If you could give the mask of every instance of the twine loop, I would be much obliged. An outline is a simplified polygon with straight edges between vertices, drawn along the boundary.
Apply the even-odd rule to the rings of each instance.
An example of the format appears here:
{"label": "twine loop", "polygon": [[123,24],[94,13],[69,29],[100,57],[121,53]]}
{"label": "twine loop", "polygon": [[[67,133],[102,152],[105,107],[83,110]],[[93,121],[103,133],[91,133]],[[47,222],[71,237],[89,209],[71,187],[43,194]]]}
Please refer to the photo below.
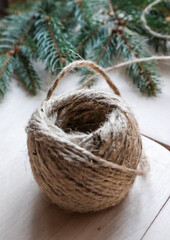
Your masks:
{"label": "twine loop", "polygon": [[144,10],[141,16],[141,20],[145,29],[154,37],[167,40],[170,40],[170,35],[164,34],[163,34],[156,32],[149,27],[147,23],[146,16],[151,10],[154,6],[162,2],[162,0],[156,0],[154,1],[147,6]]}

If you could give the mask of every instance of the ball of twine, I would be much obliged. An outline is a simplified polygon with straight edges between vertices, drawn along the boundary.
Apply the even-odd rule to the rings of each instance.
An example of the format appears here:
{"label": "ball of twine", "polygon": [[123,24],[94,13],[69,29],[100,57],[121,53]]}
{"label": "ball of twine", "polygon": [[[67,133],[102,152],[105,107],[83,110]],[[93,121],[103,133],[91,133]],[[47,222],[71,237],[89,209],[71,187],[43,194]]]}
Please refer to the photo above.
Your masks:
{"label": "ball of twine", "polygon": [[[145,174],[148,170],[148,165],[142,153],[142,142],[137,123],[132,112],[120,96],[119,91],[102,68],[90,61],[75,61],[62,70],[48,92],[46,100],[41,106],[32,116],[28,124],[27,130],[28,138],[28,152],[32,169],[35,179],[40,187],[52,202],[67,210],[81,212],[98,211],[118,204],[128,193],[137,175]],[[114,94],[105,93],[101,91],[84,89],[77,90],[55,97],[51,99],[51,96],[58,83],[65,74],[73,68],[79,66],[87,66],[102,75],[113,90]]]}

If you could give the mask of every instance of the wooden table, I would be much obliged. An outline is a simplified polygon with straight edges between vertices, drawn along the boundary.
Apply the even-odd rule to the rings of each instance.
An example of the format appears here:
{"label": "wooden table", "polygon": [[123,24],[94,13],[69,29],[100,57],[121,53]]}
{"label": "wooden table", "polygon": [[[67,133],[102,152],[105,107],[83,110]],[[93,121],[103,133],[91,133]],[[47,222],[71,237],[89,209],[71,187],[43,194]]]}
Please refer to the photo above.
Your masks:
{"label": "wooden table", "polygon": [[[147,240],[170,240],[170,234],[170,152],[160,145],[144,137],[143,138],[143,144],[151,166],[151,171],[144,177],[137,177],[136,181],[127,198],[118,206],[98,213],[88,214],[68,213],[49,203],[39,189],[33,178],[30,167],[27,152],[25,127],[30,116],[36,106],[40,105],[41,101],[45,98],[45,91],[40,92],[36,97],[28,96],[16,82],[12,82],[11,90],[8,93],[3,101],[0,105],[0,197],[0,240],[87,240],[138,240],[142,239]],[[155,119],[156,113],[152,113],[154,104],[155,103],[159,109],[158,113],[162,111],[163,115],[169,115],[165,111],[164,107],[160,104],[170,98],[170,88],[165,90],[158,98],[152,99],[143,98],[135,91],[130,90],[130,86],[128,82],[122,80],[122,74],[114,73],[112,76],[120,90],[123,96],[131,105],[137,117],[143,132],[164,142],[169,145],[169,136],[168,132],[161,133],[169,123],[169,119],[164,119],[164,123],[158,114],[159,119]],[[65,79],[60,85],[57,91],[61,93],[67,89],[72,90],[76,85],[78,78],[73,75]],[[153,121],[149,129],[140,122],[144,121],[148,118]],[[162,124],[160,133],[156,128],[157,122]],[[153,116],[148,116],[149,106]],[[107,89],[106,85],[101,85],[102,87]],[[166,80],[166,74],[162,77]],[[139,99],[137,103],[134,99]],[[140,104],[140,109],[137,108]]]}

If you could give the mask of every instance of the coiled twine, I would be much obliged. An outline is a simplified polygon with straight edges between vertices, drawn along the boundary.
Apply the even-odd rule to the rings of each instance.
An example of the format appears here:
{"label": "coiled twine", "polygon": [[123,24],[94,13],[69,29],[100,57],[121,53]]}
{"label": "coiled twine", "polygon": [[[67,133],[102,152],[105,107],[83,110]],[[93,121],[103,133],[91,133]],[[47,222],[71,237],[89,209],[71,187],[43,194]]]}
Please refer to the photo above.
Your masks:
{"label": "coiled twine", "polygon": [[86,61],[76,61],[65,68],[60,74],[48,93],[46,101],[33,114],[27,126],[28,142],[28,152],[32,169],[35,179],[40,187],[52,202],[67,210],[81,212],[98,211],[118,204],[128,193],[137,175],[141,175],[147,172],[146,162],[142,156],[142,142],[137,123],[132,112],[120,96],[95,90],[80,89],[50,99],[51,95],[59,80],[71,69],[76,66],[89,66],[94,70],[99,72],[99,68],[103,73],[104,70],[92,62]]}

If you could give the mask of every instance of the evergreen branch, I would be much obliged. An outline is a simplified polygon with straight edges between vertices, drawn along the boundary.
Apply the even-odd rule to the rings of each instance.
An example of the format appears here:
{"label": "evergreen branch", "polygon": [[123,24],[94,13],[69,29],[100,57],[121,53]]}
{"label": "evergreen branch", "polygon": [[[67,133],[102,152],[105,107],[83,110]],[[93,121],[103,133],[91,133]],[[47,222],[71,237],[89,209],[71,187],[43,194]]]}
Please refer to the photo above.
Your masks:
{"label": "evergreen branch", "polygon": [[20,52],[18,52],[17,55],[16,60],[17,58],[16,67],[16,72],[19,79],[32,94],[35,94],[40,87],[40,80],[38,76],[33,68],[33,67],[29,59]]}
{"label": "evergreen branch", "polygon": [[4,50],[8,52],[8,51],[15,50],[15,48],[19,45],[21,45],[29,31],[32,25],[32,16],[21,14],[20,16],[16,15],[12,15],[4,19],[2,23],[3,23],[5,28],[1,35],[2,37],[0,40],[0,51],[4,51]]}
{"label": "evergreen branch", "polygon": [[[99,63],[103,56],[107,48],[111,41],[113,42],[112,38],[115,32],[116,40],[116,56],[119,52],[124,58],[128,59],[131,58],[137,58],[142,56],[139,52],[138,47],[136,44],[141,45],[140,38],[138,39],[139,36],[137,34],[135,35],[124,30],[126,29],[120,25],[125,24],[125,22],[119,19],[117,15],[114,11],[110,0],[108,0],[108,3],[110,11],[109,15],[112,17],[112,20],[115,25],[112,29],[111,33],[106,42],[104,48],[97,58],[97,63]],[[155,73],[155,66],[153,62],[149,64],[143,64],[139,62],[137,62],[137,63],[127,68],[128,73],[132,78],[134,82],[140,90],[142,92],[147,92],[148,95],[153,95],[159,90],[157,86],[158,82],[158,81],[157,77]],[[143,49],[144,50],[143,55],[143,56],[148,56],[149,52]],[[132,37],[133,35],[135,39],[135,43],[132,41]],[[86,82],[91,83],[94,76],[91,79]],[[91,73],[87,75],[87,79],[91,76]]]}
{"label": "evergreen branch", "polygon": [[[139,63],[141,62],[128,66],[127,71],[130,77],[132,77],[134,83],[135,83],[142,93],[146,93],[145,92],[149,95],[155,95],[158,90],[159,92],[158,83],[159,83],[158,78],[157,69],[154,62],[146,63]],[[122,46],[120,46],[120,52],[122,56],[126,59],[133,58],[145,57],[149,57],[150,55],[149,51],[146,49],[144,44],[142,41],[144,40],[137,34],[133,34],[126,31],[127,32],[123,31],[120,36],[123,42],[122,41]]]}
{"label": "evergreen branch", "polygon": [[[149,45],[153,45],[157,53],[158,49],[166,53],[169,51],[168,44],[169,43],[165,40],[160,38],[159,39],[150,34],[144,27],[142,22],[141,15],[143,14],[143,10],[147,7],[148,2],[145,0],[137,1],[139,0],[133,0],[133,5],[131,1],[131,0],[122,1],[118,0],[114,0],[113,2],[115,7],[117,10],[118,16],[122,19],[126,21],[126,27],[135,32],[148,38],[149,42]],[[166,33],[164,32],[170,33],[170,22],[168,21],[167,20],[170,12],[169,3],[165,1],[161,1],[157,6],[157,8],[153,8],[145,17],[146,17],[147,25],[148,25],[156,32],[157,32]],[[162,11],[162,7],[164,7],[163,9]],[[153,1],[148,1],[151,2]]]}
{"label": "evergreen branch", "polygon": [[[33,16],[24,16],[22,15],[20,20],[22,20],[20,23],[20,25],[16,27],[17,26],[11,26],[11,30],[6,34],[6,32],[3,33],[3,37],[4,38],[0,39],[0,48],[2,51],[0,51],[0,54],[11,54],[14,56],[16,52],[18,52],[20,45],[21,47],[26,37],[28,37],[28,34],[32,27],[33,23]],[[7,22],[15,19],[15,16],[11,16],[11,17]],[[15,31],[18,32],[18,36],[17,37]],[[16,23],[14,23],[12,21],[11,25]],[[7,43],[5,46],[4,42]],[[4,48],[7,50],[3,51]],[[5,24],[7,24],[5,20]],[[9,36],[10,38],[7,37]],[[27,25],[28,23],[28,27]],[[30,53],[31,55],[31,52]]]}
{"label": "evergreen branch", "polygon": [[28,23],[29,23],[27,28],[26,29],[26,30],[16,44],[17,45],[22,45],[22,44],[24,41],[27,36],[28,38],[28,35],[34,23],[34,17],[32,16],[28,19]]}
{"label": "evergreen branch", "polygon": [[13,56],[12,56],[8,54],[9,55],[2,55],[0,59],[0,70],[1,68],[0,73],[0,97],[3,97],[8,87],[10,79],[11,79],[12,74],[14,70],[14,60]]}
{"label": "evergreen branch", "polygon": [[[56,42],[54,34],[50,25],[51,24],[47,24],[51,38],[57,53],[59,57],[63,64],[64,63],[65,63],[64,57],[63,59],[62,56],[61,57],[60,52]],[[46,19],[47,23],[50,22],[50,17],[46,16]]]}
{"label": "evergreen branch", "polygon": [[[73,0],[68,2],[68,7],[72,9],[72,14],[74,17],[73,22],[77,23],[75,24],[79,23],[82,28],[85,29],[87,28],[88,29],[92,27],[94,26],[92,25],[96,25],[96,21],[94,19],[94,13],[97,12],[99,6],[100,8],[101,4],[101,0],[98,1],[98,3],[97,5],[95,0]],[[103,8],[103,3],[102,6]]]}
{"label": "evergreen branch", "polygon": [[112,30],[110,35],[106,43],[105,44],[105,45],[102,51],[98,57],[97,59],[97,63],[99,63],[99,62],[103,56],[106,50],[110,43],[115,32],[116,31]]}
{"label": "evergreen branch", "polygon": [[[97,4],[95,0],[83,0],[79,1],[71,0],[73,1],[69,1],[68,6],[70,8],[72,8],[72,13],[74,17],[70,18],[72,19],[67,20],[66,24],[68,31],[67,31],[70,36],[71,36],[73,44],[74,44],[83,56],[84,57],[85,48],[88,41],[92,39],[98,32],[100,28],[103,23],[102,21],[103,21],[100,13],[101,9],[103,9],[104,5],[104,1],[103,0],[99,0]],[[71,34],[70,29],[74,29],[72,33]]]}
{"label": "evergreen branch", "polygon": [[[133,49],[130,45],[124,33],[123,34],[123,30],[120,34],[124,42],[128,48],[133,58],[138,58],[137,54],[135,53]],[[141,64],[141,62],[137,62],[137,64],[140,70],[140,73],[145,74],[147,79],[148,79],[148,82],[150,80],[148,74],[145,70]]]}
{"label": "evergreen branch", "polygon": [[[30,90],[34,92],[36,88],[35,85],[34,80],[31,74],[30,75],[29,67],[27,63],[25,58],[20,54],[22,53],[18,53],[19,60],[20,60],[23,66],[23,69],[22,70],[25,70],[26,75],[28,78],[30,83],[29,84],[25,82],[24,82],[26,86],[30,85],[31,87],[28,88],[32,89]],[[24,76],[24,71],[23,72],[19,72],[19,69],[17,68],[18,75],[21,75],[22,77],[22,73]],[[26,80],[24,79],[23,79],[24,81]]]}
{"label": "evergreen branch", "polygon": [[162,34],[159,33],[152,30],[148,25],[146,19],[146,15],[152,8],[154,6],[163,1],[161,0],[157,0],[155,1],[150,4],[144,9],[142,14],[141,16],[141,20],[143,23],[144,28],[154,37],[163,39],[170,40],[170,35]]}
{"label": "evergreen branch", "polygon": [[[46,70],[51,70],[52,75],[53,74],[67,64],[72,61],[76,59],[76,57],[73,53],[75,50],[71,43],[66,39],[65,35],[62,31],[63,26],[60,23],[59,19],[56,16],[55,18],[39,14],[36,21],[35,22],[35,39],[37,42],[38,50],[40,55],[40,59],[44,61],[46,65]],[[69,51],[72,49],[74,51]]]}
{"label": "evergreen branch", "polygon": [[[22,81],[28,81],[28,77],[30,80],[31,84],[25,84],[31,92],[32,91],[36,92],[32,89],[37,88],[39,88],[38,81],[38,77],[35,76],[35,74],[30,74],[34,72],[31,70],[31,66],[28,60],[32,57],[36,57],[35,53],[32,52],[32,50],[25,46],[26,38],[28,38],[29,33],[32,28],[34,20],[32,15],[28,15],[22,14],[20,16],[12,15],[3,20],[4,26],[8,27],[2,32],[2,37],[0,40],[0,48],[1,52],[0,53],[3,57],[3,53],[4,53],[6,57],[6,62],[5,60],[4,64],[1,69],[1,76],[3,73],[3,77],[0,77],[0,79],[2,83],[1,91],[1,95],[3,95],[7,89],[7,85],[15,68],[18,69],[18,58],[20,58],[20,62],[22,59],[22,64],[20,64],[20,68],[19,73],[24,72],[25,70],[25,74],[22,74]],[[10,63],[11,61],[11,64],[7,64]],[[31,77],[33,76],[34,78]],[[31,86],[32,83],[32,88]]]}
{"label": "evergreen branch", "polygon": [[25,57],[26,55],[29,58],[36,60],[39,58],[39,54],[37,50],[37,46],[35,41],[29,36],[27,36],[22,43],[21,47],[20,45],[19,48],[23,53]]}
{"label": "evergreen branch", "polygon": [[[159,81],[156,67],[154,61],[142,61],[142,59],[151,59],[151,55],[147,46],[151,44],[155,44],[156,48],[161,47],[161,50],[168,51],[167,39],[159,39],[155,36],[153,37],[143,26],[141,22],[141,14],[145,12],[146,22],[155,32],[164,32],[169,33],[169,29],[170,23],[168,15],[170,8],[170,3],[157,0],[147,7],[148,2],[145,0],[127,0],[98,0],[97,5],[95,0],[73,0],[68,1],[42,0],[33,4],[29,12],[24,10],[19,13],[7,16],[1,21],[0,28],[0,86],[5,93],[10,78],[15,67],[19,77],[28,89],[33,92],[39,87],[39,80],[33,68],[31,59],[38,60],[43,60],[46,66],[46,70],[50,70],[52,74],[64,67],[64,66],[78,57],[91,60],[108,69],[119,67],[127,66],[127,72],[141,92],[147,92],[148,95],[154,95],[159,89]],[[112,67],[112,61],[116,56],[128,60],[127,65],[124,63]],[[83,69],[83,77],[89,77],[93,73],[86,69]],[[154,6],[155,2],[160,4],[151,10],[150,6]],[[145,44],[142,35],[149,41]],[[76,48],[80,51],[76,54]],[[131,58],[133,62],[129,64]],[[96,75],[92,75],[94,80]]]}
{"label": "evergreen branch", "polygon": [[9,54],[6,59],[1,68],[0,73],[0,78],[1,78],[3,74],[6,67],[6,66],[10,60],[11,58],[11,57]]}
{"label": "evergreen branch", "polygon": [[[94,49],[93,50],[92,49],[90,53],[91,55],[94,51],[94,55],[90,56],[87,55],[86,57],[87,59],[89,58],[95,60],[96,63],[102,65],[107,63],[109,61],[105,61],[105,60],[104,56],[107,50],[111,55],[112,53],[108,48],[111,43],[112,39],[113,41],[113,36],[115,32],[116,31],[112,29],[110,35],[107,33],[104,39],[101,39],[101,41],[100,48],[96,48],[98,47],[94,45]],[[86,69],[81,71],[83,72],[82,73],[83,77],[81,81],[82,82],[86,80],[84,79],[89,79],[93,74],[94,76],[94,72]],[[95,54],[95,49],[97,49],[97,51]],[[99,41],[98,37],[97,35],[98,43]],[[99,35],[100,37],[100,33],[99,31]],[[93,80],[95,81],[95,77]],[[101,46],[104,45],[103,47]],[[92,84],[92,81],[91,82]]]}
{"label": "evergreen branch", "polygon": [[80,25],[85,25],[87,22],[86,16],[83,11],[82,2],[82,0],[77,0],[76,3],[76,9],[79,10],[79,14],[78,12],[79,16],[79,20],[81,21],[78,21],[82,24]]}
{"label": "evergreen branch", "polygon": [[87,38],[85,38],[81,44],[80,43],[77,49],[80,51],[82,47],[83,48],[86,44],[87,42],[97,34],[99,30],[98,29],[96,30],[90,34]]}

